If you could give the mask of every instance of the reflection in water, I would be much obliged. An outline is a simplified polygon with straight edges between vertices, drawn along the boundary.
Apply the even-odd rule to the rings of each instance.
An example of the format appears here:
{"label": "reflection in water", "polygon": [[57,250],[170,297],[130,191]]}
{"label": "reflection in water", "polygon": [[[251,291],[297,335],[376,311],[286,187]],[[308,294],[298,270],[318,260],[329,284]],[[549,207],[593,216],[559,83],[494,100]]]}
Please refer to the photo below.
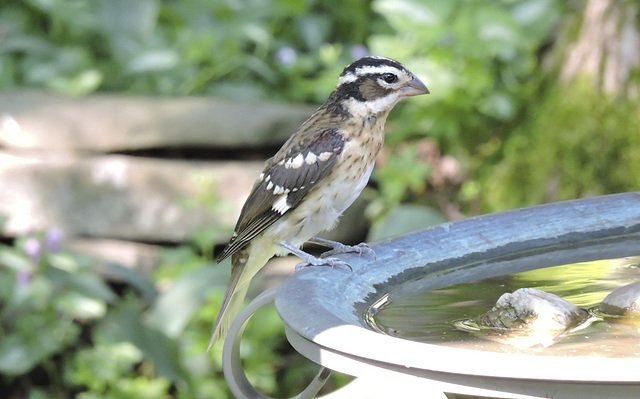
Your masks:
{"label": "reflection in water", "polygon": [[628,318],[614,318],[600,319],[584,329],[571,333],[559,343],[543,349],[520,349],[475,337],[466,332],[456,329],[454,323],[462,319],[473,318],[491,309],[502,294],[526,287],[534,287],[557,295],[581,308],[588,309],[596,307],[612,290],[640,279],[639,258],[624,258],[573,264],[542,269],[482,280],[473,283],[461,284],[427,292],[402,296],[372,307],[372,311],[366,317],[374,329],[387,334],[421,342],[473,349],[515,353],[532,353],[544,355],[619,357],[640,357],[640,328],[636,328],[640,323],[631,323]]}

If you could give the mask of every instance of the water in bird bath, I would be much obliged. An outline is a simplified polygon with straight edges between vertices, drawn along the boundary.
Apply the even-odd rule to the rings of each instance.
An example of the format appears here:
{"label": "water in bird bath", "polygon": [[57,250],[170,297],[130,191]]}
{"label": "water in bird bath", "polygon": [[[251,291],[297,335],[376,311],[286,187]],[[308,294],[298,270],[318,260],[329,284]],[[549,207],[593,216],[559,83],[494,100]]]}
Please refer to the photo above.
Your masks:
{"label": "water in bird bath", "polygon": [[395,297],[392,293],[372,306],[365,316],[369,325],[379,332],[401,338],[422,342],[470,349],[560,356],[640,357],[640,319],[598,318],[598,313],[581,329],[574,330],[559,342],[546,348],[524,349],[479,338],[455,327],[455,323],[461,320],[476,317],[490,310],[502,294],[526,287],[534,287],[559,296],[583,309],[593,309],[614,289],[640,280],[640,257],[634,257],[572,264],[536,270],[482,280],[424,292]]}

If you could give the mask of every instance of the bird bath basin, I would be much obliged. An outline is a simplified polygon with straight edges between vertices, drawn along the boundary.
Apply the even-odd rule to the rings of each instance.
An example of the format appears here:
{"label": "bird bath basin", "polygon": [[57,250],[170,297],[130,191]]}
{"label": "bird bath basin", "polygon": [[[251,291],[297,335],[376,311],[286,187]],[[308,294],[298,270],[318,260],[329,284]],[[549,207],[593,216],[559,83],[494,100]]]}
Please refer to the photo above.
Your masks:
{"label": "bird bath basin", "polygon": [[377,256],[375,260],[349,254],[340,256],[352,266],[353,270],[324,267],[307,267],[290,277],[279,287],[275,297],[276,307],[286,326],[287,338],[296,350],[311,360],[329,369],[379,382],[385,381],[396,386],[410,385],[426,392],[444,392],[510,398],[640,398],[640,357],[560,356],[500,352],[452,347],[398,338],[375,331],[367,320],[369,309],[381,300],[519,272],[573,263],[640,255],[640,193],[636,192],[552,204],[481,216],[444,224],[381,242],[373,246]]}

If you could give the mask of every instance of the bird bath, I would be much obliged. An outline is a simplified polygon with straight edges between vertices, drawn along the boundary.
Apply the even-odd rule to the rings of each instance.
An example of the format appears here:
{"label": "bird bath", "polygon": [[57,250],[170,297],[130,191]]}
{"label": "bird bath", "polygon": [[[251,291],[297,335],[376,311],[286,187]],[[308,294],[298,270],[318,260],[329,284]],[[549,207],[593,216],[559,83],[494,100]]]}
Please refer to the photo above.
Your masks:
{"label": "bird bath", "polygon": [[[354,270],[324,267],[307,267],[285,280],[275,295],[276,307],[286,326],[287,338],[295,349],[309,359],[329,369],[379,382],[417,387],[425,392],[444,392],[510,398],[640,398],[640,357],[556,356],[498,352],[442,346],[397,338],[374,331],[366,320],[369,309],[384,298],[411,294],[513,273],[572,263],[640,255],[640,192],[634,192],[551,204],[481,216],[444,224],[378,243],[372,247],[376,253],[376,260],[350,254],[340,255]],[[243,320],[237,320],[225,345],[225,375],[237,396],[254,397],[236,359]],[[311,397],[327,374],[324,370],[301,397]]]}

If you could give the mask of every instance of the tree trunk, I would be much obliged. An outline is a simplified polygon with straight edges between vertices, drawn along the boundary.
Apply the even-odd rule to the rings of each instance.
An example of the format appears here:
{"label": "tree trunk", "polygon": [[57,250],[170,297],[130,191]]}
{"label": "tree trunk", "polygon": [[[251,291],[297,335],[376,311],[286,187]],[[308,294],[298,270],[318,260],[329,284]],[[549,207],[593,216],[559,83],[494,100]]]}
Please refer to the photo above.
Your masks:
{"label": "tree trunk", "polygon": [[628,191],[640,190],[640,113],[640,4],[635,0],[590,0],[570,4],[581,4],[584,8],[574,9],[567,13],[551,50],[545,59],[544,82],[528,107],[526,115],[504,142],[502,161],[488,173],[483,193],[483,210],[488,212],[549,202]]}
{"label": "tree trunk", "polygon": [[637,26],[639,7],[637,2],[629,0],[589,0],[585,8],[579,33],[577,40],[570,45],[563,63],[560,78],[563,83],[571,83],[579,77],[584,76],[592,80],[594,90],[618,96],[638,98],[640,94],[640,86],[637,81],[630,80],[633,70],[640,67],[640,33]]}

